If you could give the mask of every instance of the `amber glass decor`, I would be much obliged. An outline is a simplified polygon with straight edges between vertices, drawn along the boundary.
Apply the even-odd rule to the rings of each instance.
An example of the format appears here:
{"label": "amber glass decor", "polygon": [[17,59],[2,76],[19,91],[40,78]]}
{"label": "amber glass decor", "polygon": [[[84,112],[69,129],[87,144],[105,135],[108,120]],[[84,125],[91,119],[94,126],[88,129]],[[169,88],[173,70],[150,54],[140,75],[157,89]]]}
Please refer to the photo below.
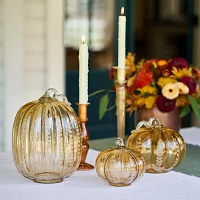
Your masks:
{"label": "amber glass decor", "polygon": [[121,138],[117,138],[116,143],[117,147],[115,148],[107,149],[101,152],[98,156],[95,164],[97,173],[99,177],[113,186],[128,186],[134,181],[139,179],[143,175],[145,170],[144,167],[144,160],[141,155],[141,154],[136,151],[133,149],[129,149],[125,147],[122,139]]}
{"label": "amber glass decor", "polygon": [[41,183],[52,183],[61,182],[65,178],[73,174],[79,166],[81,158],[81,138],[80,125],[77,116],[64,95],[58,95],[56,89],[48,89],[44,95],[38,100],[28,103],[19,109],[13,125],[13,137],[12,144],[14,161],[17,168],[20,173],[27,178]]}
{"label": "amber glass decor", "polygon": [[183,159],[185,155],[186,151],[186,146],[184,140],[180,134],[174,130],[170,128],[163,126],[157,118],[150,118],[149,122],[145,121],[139,122],[135,130],[132,131],[132,133],[128,139],[127,144],[127,148],[133,148],[140,152],[144,158],[146,163],[145,168],[147,172],[158,173],[165,172],[169,171],[179,164]]}

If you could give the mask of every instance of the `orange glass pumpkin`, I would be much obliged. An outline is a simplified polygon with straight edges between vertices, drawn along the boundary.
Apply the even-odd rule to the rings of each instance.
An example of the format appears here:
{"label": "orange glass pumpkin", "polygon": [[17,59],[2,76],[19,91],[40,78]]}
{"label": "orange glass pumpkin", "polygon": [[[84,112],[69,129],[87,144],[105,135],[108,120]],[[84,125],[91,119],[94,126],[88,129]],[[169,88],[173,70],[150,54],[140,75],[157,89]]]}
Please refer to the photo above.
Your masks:
{"label": "orange glass pumpkin", "polygon": [[145,121],[139,122],[136,128],[129,137],[126,146],[128,148],[133,148],[141,153],[145,160],[146,164],[145,166],[146,172],[160,173],[169,171],[179,164],[183,159],[185,155],[186,151],[186,146],[184,140],[180,134],[174,130],[170,128],[163,126],[157,118],[150,118],[149,122]]}
{"label": "orange glass pumpkin", "polygon": [[145,171],[144,167],[145,163],[143,158],[142,157],[138,152],[133,149],[129,149],[125,147],[122,139],[121,138],[117,138],[116,143],[117,147],[115,148],[108,149],[101,152],[98,156],[95,164],[97,173],[99,177],[113,186],[126,186],[130,185],[133,181],[138,180],[143,175]]}

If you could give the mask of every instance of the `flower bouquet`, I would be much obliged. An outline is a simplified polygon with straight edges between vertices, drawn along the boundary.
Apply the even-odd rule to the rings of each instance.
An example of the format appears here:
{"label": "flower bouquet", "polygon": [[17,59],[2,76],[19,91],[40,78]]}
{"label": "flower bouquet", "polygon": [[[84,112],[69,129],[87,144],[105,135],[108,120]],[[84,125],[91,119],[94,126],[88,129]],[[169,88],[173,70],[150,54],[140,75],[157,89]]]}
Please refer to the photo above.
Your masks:
{"label": "flower bouquet", "polygon": [[[157,106],[158,109],[163,112],[169,112],[177,108],[181,108],[181,112],[180,117],[183,117],[193,110],[199,120],[200,118],[200,111],[198,105],[200,102],[200,91],[198,81],[200,78],[200,70],[196,68],[189,65],[188,61],[180,57],[167,60],[152,59],[148,60],[143,59],[139,62],[135,64],[135,57],[132,53],[128,53],[126,60],[126,66],[128,66],[126,70],[126,110],[131,113],[137,109],[144,107],[150,110],[153,106]],[[100,100],[100,108],[99,117],[100,119],[104,116],[105,112],[112,108],[108,108],[109,97],[107,92]],[[112,90],[115,90],[117,76],[117,72],[114,68],[110,72],[110,77],[113,81],[113,86]],[[103,92],[107,90],[102,90],[97,92]]]}

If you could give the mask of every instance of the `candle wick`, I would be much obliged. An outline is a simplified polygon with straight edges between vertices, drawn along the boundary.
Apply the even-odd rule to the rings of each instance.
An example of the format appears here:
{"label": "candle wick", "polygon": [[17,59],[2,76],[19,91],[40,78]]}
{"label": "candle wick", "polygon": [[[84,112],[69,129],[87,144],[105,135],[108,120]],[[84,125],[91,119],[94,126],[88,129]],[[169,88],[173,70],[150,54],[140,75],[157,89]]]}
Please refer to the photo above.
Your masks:
{"label": "candle wick", "polygon": [[84,40],[83,43],[84,45]]}

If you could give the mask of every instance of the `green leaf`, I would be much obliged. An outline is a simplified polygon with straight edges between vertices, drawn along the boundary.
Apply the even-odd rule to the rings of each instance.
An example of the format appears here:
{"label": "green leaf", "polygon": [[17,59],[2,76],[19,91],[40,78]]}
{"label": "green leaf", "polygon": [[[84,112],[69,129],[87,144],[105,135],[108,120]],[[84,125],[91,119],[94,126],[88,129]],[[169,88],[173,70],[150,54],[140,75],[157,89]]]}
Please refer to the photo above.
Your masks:
{"label": "green leaf", "polygon": [[183,117],[187,115],[190,111],[190,106],[187,106],[183,107],[183,108],[180,114],[180,117]]}
{"label": "green leaf", "polygon": [[138,90],[134,90],[134,94],[137,95],[138,95],[142,92]]}
{"label": "green leaf", "polygon": [[195,114],[198,118],[199,120],[200,118],[200,112],[196,99],[194,99],[190,94],[188,97],[188,101],[189,101],[193,110]]}
{"label": "green leaf", "polygon": [[103,90],[99,90],[92,93],[87,96],[90,97],[102,92],[106,91],[106,89],[101,89]]}
{"label": "green leaf", "polygon": [[99,119],[101,120],[103,117],[107,109],[108,103],[109,101],[108,94],[104,95],[102,98],[101,96],[99,107]]}
{"label": "green leaf", "polygon": [[199,105],[200,103],[200,95],[196,100]]}

